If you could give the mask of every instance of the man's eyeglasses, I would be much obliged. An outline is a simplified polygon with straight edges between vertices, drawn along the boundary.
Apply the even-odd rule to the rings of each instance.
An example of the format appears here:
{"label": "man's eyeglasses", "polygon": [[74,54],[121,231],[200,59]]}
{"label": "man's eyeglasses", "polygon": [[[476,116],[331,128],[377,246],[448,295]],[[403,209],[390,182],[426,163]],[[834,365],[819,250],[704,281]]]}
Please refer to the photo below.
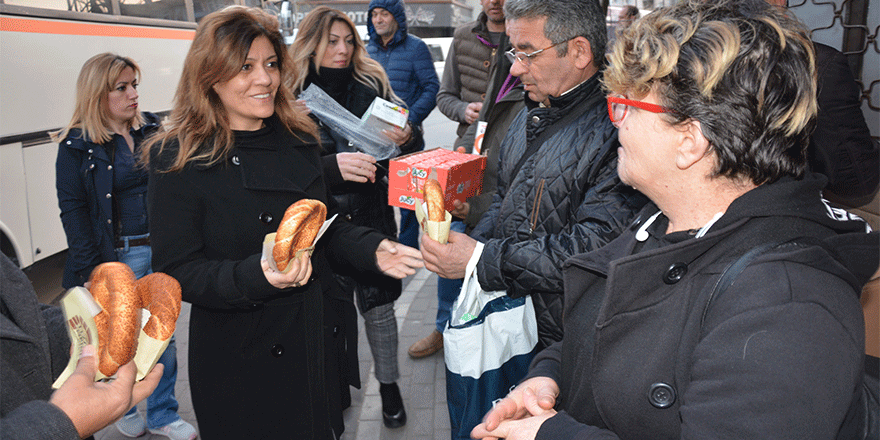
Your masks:
{"label": "man's eyeglasses", "polygon": [[534,51],[535,52],[528,53],[516,51],[514,47],[504,53],[507,58],[512,64],[518,61],[527,67],[531,65],[532,59],[541,53],[556,46],[566,43],[574,38],[570,38],[565,40],[551,45],[545,48]]}
{"label": "man's eyeglasses", "polygon": [[668,108],[655,104],[623,98],[618,96],[608,96],[607,99],[609,116],[612,122],[616,124],[621,122],[624,118],[630,105],[653,113],[667,113],[671,111]]}

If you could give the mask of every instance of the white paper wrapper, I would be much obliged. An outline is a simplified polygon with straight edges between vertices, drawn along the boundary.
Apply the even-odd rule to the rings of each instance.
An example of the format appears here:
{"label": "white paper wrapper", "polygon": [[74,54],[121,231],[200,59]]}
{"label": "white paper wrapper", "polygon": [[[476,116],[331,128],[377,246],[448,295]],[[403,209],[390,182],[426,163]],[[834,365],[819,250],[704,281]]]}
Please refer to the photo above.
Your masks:
{"label": "white paper wrapper", "polygon": [[437,222],[428,220],[426,204],[422,200],[416,203],[415,215],[416,213],[417,220],[429,237],[442,244],[446,244],[451,226],[452,216],[448,211],[445,211],[445,220],[442,222]]}
{"label": "white paper wrapper", "polygon": [[[83,348],[91,343],[96,349],[95,361],[97,366],[100,350],[100,343],[96,326],[93,317],[102,311],[101,307],[96,303],[88,290],[82,287],[74,287],[65,293],[60,302],[68,326],[72,347],[72,355],[66,368],[52,386],[57,389],[66,381],[75,370]],[[160,341],[150,337],[141,329],[138,337],[136,353],[134,359],[137,369],[136,380],[142,380],[155,365],[167,347],[170,340]],[[142,308],[141,327],[145,325],[151,316],[148,310]],[[96,371],[95,381],[107,379],[100,371]]]}
{"label": "white paper wrapper", "polygon": [[310,256],[314,250],[316,244],[338,215],[337,213],[335,215],[323,223],[311,246],[296,252],[294,257],[283,270],[279,270],[273,256],[273,249],[274,249],[276,233],[272,233],[268,234],[264,237],[262,254],[262,258],[267,260],[271,269],[283,273],[287,273],[289,272],[294,261],[301,256],[303,252],[309,252]]}

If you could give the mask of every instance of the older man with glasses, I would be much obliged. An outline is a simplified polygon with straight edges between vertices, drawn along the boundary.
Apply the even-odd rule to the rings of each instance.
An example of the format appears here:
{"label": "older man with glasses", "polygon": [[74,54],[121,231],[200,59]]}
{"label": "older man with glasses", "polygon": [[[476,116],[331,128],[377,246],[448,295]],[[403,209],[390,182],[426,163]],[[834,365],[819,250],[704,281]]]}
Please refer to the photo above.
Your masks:
{"label": "older man with glasses", "polygon": [[[423,235],[422,250],[427,268],[446,278],[462,278],[479,240],[485,244],[476,267],[481,287],[487,291],[505,290],[511,298],[532,294],[538,320],[539,349],[562,338],[563,262],[572,255],[597,249],[618,235],[631,221],[635,212],[647,201],[642,195],[621,184],[616,172],[618,142],[616,129],[608,118],[606,100],[598,72],[603,65],[606,41],[605,21],[598,0],[506,0],[505,5],[506,29],[512,48],[508,56],[512,58],[511,75],[519,77],[526,93],[526,106],[515,119],[501,145],[497,192],[493,203],[469,236],[452,231],[445,246]],[[461,427],[474,426],[479,420],[464,420]],[[521,378],[513,378],[509,385],[513,385]]]}

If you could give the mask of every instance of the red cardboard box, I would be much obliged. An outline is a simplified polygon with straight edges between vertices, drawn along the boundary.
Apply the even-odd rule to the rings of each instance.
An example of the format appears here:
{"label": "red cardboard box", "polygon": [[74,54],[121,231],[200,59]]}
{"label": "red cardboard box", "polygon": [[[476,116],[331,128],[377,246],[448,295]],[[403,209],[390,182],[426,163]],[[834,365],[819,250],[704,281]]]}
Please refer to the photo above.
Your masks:
{"label": "red cardboard box", "polygon": [[483,173],[486,165],[486,156],[461,153],[440,148],[413,153],[393,159],[389,163],[389,205],[409,209],[415,209],[415,203],[423,198],[422,189],[425,181],[430,177],[438,180],[445,193],[445,207],[448,212],[454,209],[454,200],[465,201],[469,197],[480,194],[482,190]]}

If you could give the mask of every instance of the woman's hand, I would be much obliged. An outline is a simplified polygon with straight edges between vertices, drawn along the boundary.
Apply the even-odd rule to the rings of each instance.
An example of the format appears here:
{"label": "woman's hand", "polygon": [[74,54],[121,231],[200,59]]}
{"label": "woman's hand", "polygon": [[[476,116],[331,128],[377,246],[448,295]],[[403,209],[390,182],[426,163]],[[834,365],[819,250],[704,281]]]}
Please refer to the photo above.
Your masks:
{"label": "woman's hand", "polygon": [[375,182],[376,162],[375,158],[367,154],[357,152],[353,153],[340,153],[336,154],[337,164],[344,180],[349,181],[363,183],[368,181]]}
{"label": "woman's hand", "polygon": [[398,147],[404,144],[409,141],[412,136],[412,127],[408,121],[402,130],[396,126],[391,129],[387,129],[382,131],[385,135],[395,143]]}
{"label": "woman's hand", "polygon": [[[555,381],[547,377],[538,377],[528,379],[517,386],[503,399],[497,402],[484,418],[482,423],[475,427],[471,434],[473,438],[511,438],[506,435],[500,435],[499,431],[506,434],[516,431],[510,429],[511,422],[536,417],[543,417],[537,427],[556,412],[553,408],[559,393],[559,387]],[[531,438],[529,437],[513,437],[517,438]],[[526,424],[523,428],[532,425]]]}
{"label": "woman's hand", "polygon": [[261,260],[261,267],[266,278],[269,283],[276,288],[281,289],[292,287],[300,287],[304,285],[308,282],[312,272],[312,267],[309,252],[303,252],[301,256],[297,259],[293,260],[290,271],[287,274],[271,269],[267,260]]}
{"label": "woman's hand", "polygon": [[424,263],[420,251],[405,245],[394,242],[388,239],[384,239],[380,243],[376,250],[376,257],[377,265],[384,274],[399,279],[415,273],[416,269],[424,267]]}
{"label": "woman's hand", "polygon": [[294,109],[294,110],[305,113],[310,115],[311,111],[306,104],[304,100],[298,99],[299,100],[295,100],[291,101],[291,104]]}
{"label": "woman's hand", "polygon": [[557,413],[552,409],[537,416],[532,416],[517,420],[510,420],[502,422],[496,429],[490,431],[486,429],[484,424],[477,425],[471,432],[471,438],[486,440],[497,440],[501,439],[512,440],[534,440],[543,422]]}

